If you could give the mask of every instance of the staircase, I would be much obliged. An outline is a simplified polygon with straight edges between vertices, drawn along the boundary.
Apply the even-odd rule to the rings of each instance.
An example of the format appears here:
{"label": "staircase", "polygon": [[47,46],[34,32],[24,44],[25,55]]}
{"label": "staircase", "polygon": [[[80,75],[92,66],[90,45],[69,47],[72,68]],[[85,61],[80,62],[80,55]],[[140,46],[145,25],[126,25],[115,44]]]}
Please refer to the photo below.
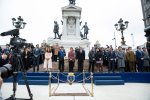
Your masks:
{"label": "staircase", "polygon": [[[124,85],[126,83],[150,83],[150,74],[149,72],[145,72],[131,73],[133,72],[125,73],[96,73],[95,71],[94,76],[94,81],[95,85]],[[27,75],[27,77],[29,85],[47,85],[48,83],[48,81],[49,73],[41,72],[32,73],[34,72],[28,72]],[[18,74],[18,84],[20,85],[24,85],[24,80],[22,79],[22,75],[20,71]],[[78,75],[81,73],[75,73],[76,78],[75,82],[81,81],[83,77],[81,76],[83,75]],[[11,76],[8,78],[4,79],[4,82],[8,83],[12,83],[13,81],[13,77]],[[65,77],[62,75],[60,75],[60,79],[64,81],[66,81],[66,77]],[[56,83],[59,81],[56,79],[52,79],[51,81],[52,83]],[[53,72],[52,75],[56,77],[57,77],[57,72]],[[85,76],[88,77],[90,76],[90,73],[85,73]],[[90,83],[92,81],[88,80],[87,79],[86,83]],[[67,75],[67,73],[63,73],[66,75]]]}
{"label": "staircase", "polygon": [[[124,85],[125,82],[122,79],[121,75],[102,74],[98,73],[100,74],[95,74],[94,77],[94,84],[97,85]],[[28,84],[31,85],[48,85],[49,79],[49,73],[43,72],[39,72],[35,73],[27,73],[26,77],[27,77]],[[60,79],[60,81],[58,82],[63,83],[62,81],[66,81],[67,80],[66,78],[68,77],[66,77],[68,73],[64,73],[59,75]],[[81,73],[75,73],[75,76],[77,76],[75,80],[75,82],[82,80],[82,78],[83,76],[79,74]],[[18,80],[18,84],[21,85],[25,85],[25,82],[22,77],[22,74],[19,75],[21,75],[19,79]],[[57,79],[52,79],[51,82],[53,83],[57,83]],[[57,73],[53,73],[51,74],[55,77],[57,77]],[[86,76],[89,76],[89,73],[85,73]],[[90,79],[89,81],[86,82],[89,83],[90,83]]]}
{"label": "staircase", "polygon": [[[27,73],[26,77],[27,77],[28,84],[31,85],[48,85],[49,81],[49,73],[45,72],[38,72],[34,73]],[[66,72],[62,73],[59,73],[59,83],[67,83],[67,77],[68,73]],[[83,81],[82,82],[83,78],[83,74],[81,73],[75,73],[75,79],[74,83],[82,83]],[[58,74],[57,72],[53,72],[52,75],[53,76],[51,80],[52,83],[56,83],[58,82],[57,77],[58,79]],[[18,78],[18,84],[21,85],[25,85],[25,82],[22,77],[22,74],[21,73],[19,74],[20,78]],[[85,76],[88,77],[90,76],[90,73],[85,73]],[[90,83],[91,82],[90,79],[89,80],[85,80],[86,83]]]}
{"label": "staircase", "polygon": [[[48,85],[49,79],[49,73],[43,73],[45,72],[41,73],[27,73],[27,77],[26,75],[28,83],[30,85]],[[21,85],[25,85],[25,81],[21,78],[18,80],[18,84]]]}
{"label": "staircase", "polygon": [[122,80],[121,76],[94,76],[94,84],[97,85],[124,85],[125,81],[124,83],[124,80]]}

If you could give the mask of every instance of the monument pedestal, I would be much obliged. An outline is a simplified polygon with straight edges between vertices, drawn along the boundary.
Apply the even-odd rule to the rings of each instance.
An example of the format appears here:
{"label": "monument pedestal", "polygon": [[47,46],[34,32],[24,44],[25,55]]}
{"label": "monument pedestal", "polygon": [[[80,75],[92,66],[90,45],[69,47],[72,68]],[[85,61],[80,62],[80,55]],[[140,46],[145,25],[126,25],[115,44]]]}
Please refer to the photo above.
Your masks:
{"label": "monument pedestal", "polygon": [[72,4],[69,5],[64,7],[62,7],[62,13],[63,23],[63,27],[61,39],[62,40],[58,39],[54,39],[50,37],[48,39],[48,44],[51,45],[55,45],[57,43],[61,46],[63,46],[65,48],[67,56],[66,54],[67,57],[68,55],[68,53],[70,49],[70,47],[73,47],[75,49],[77,47],[82,47],[85,51],[86,55],[86,59],[88,59],[88,55],[90,47],[90,43],[89,40],[85,39],[81,40],[80,31],[80,21],[82,8],[79,7]]}
{"label": "monument pedestal", "polygon": [[82,40],[81,41],[81,37],[80,39],[75,38],[77,39],[73,38],[68,39],[70,38],[64,39],[59,40],[61,39],[52,39],[50,36],[48,39],[48,44],[51,45],[51,46],[56,44],[57,43],[60,45],[58,46],[63,46],[65,48],[66,52],[66,56],[68,56],[68,53],[70,49],[70,47],[73,47],[75,49],[77,47],[82,47],[85,51],[85,55],[86,57],[84,58],[88,59],[88,55],[90,48],[90,44],[89,40],[84,40],[86,39]]}

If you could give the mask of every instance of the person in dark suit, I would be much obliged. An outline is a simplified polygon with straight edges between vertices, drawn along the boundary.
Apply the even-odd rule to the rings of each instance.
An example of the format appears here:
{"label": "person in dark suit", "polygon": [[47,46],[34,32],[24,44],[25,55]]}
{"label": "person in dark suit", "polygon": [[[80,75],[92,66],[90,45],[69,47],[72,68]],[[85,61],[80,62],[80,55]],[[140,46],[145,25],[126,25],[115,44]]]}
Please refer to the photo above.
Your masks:
{"label": "person in dark suit", "polygon": [[139,73],[140,72],[143,72],[144,71],[143,64],[144,57],[142,56],[144,56],[142,50],[141,52],[141,47],[139,46],[137,46],[136,56],[136,60],[138,68]]}
{"label": "person in dark suit", "polygon": [[64,71],[64,58],[66,55],[65,49],[64,49],[62,45],[58,53],[59,63],[59,71],[62,72]]}
{"label": "person in dark suit", "polygon": [[41,49],[39,47],[39,43],[38,45],[37,43],[36,48],[33,49],[33,70],[35,73],[35,66],[37,66],[37,71],[39,71],[39,62],[41,53]]}
{"label": "person in dark suit", "polygon": [[84,64],[83,65],[85,58],[85,52],[82,47],[80,47],[77,53],[77,57],[76,57],[78,61],[78,72],[83,72],[83,68]]}
{"label": "person in dark suit", "polygon": [[103,72],[103,55],[104,57],[103,52],[101,48],[97,48],[96,51],[96,58],[95,56],[96,62],[97,72]]}
{"label": "person in dark suit", "polygon": [[94,67],[96,58],[96,54],[94,46],[89,53],[88,55],[89,57],[89,67],[88,71],[91,72],[91,68],[93,73],[94,71]]}
{"label": "person in dark suit", "polygon": [[109,48],[108,57],[108,63],[109,61],[108,69],[109,73],[110,71],[114,72],[115,70],[115,65],[116,55],[114,50],[113,52],[113,48]]}

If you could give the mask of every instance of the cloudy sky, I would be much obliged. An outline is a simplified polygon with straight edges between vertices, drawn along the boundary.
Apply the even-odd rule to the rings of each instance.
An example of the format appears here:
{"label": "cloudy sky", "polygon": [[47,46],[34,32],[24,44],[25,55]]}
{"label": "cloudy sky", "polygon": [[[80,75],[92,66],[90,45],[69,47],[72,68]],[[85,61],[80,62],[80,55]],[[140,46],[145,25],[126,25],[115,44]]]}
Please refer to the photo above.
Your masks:
{"label": "cloudy sky", "polygon": [[[121,35],[120,32],[116,31],[114,25],[121,18],[126,21],[129,21],[129,26],[124,32],[125,39],[127,45],[133,46],[133,42],[135,46],[143,44],[146,42],[146,38],[144,36],[145,34],[143,30],[144,30],[144,24],[142,20],[143,17],[142,12],[141,4],[140,0],[76,0],[76,6],[78,6],[82,8],[82,12],[81,17],[82,25],[80,26],[83,26],[84,22],[87,22],[90,29],[89,32],[88,37],[91,43],[91,46],[98,40],[102,46],[111,45],[115,46],[113,45],[115,44],[114,40],[112,40],[114,37],[114,32],[116,35],[116,40],[119,47],[121,39]],[[0,20],[0,33],[10,30],[14,28],[11,20],[13,17],[17,18],[18,16],[22,16],[27,24],[25,28],[26,29],[21,30],[20,33],[20,38],[24,38],[28,41],[26,42],[31,42],[35,44],[40,43],[44,40],[47,40],[48,37],[54,37],[53,30],[53,25],[54,20],[58,21],[60,28],[60,34],[62,30],[62,27],[61,22],[62,18],[61,7],[67,6],[69,4],[69,0],[0,0],[0,13],[1,11]],[[0,45],[1,45],[5,44],[10,42],[10,36],[1,37],[0,35]],[[132,32],[133,36],[132,38],[131,34]]]}

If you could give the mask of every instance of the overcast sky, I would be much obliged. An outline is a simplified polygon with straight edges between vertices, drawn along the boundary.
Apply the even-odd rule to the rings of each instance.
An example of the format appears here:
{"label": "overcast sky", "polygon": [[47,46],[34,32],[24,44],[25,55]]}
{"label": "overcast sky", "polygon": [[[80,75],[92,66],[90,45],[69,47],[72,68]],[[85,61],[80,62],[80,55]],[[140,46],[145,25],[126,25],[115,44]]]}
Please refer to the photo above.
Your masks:
{"label": "overcast sky", "polygon": [[[115,46],[113,45],[116,43],[112,40],[114,37],[114,31],[116,35],[117,45],[118,46],[120,45],[121,37],[121,33],[115,30],[114,24],[117,23],[120,18],[124,20],[129,22],[128,28],[124,31],[125,40],[127,45],[133,46],[133,42],[134,42],[135,46],[143,44],[146,42],[146,38],[144,36],[145,34],[143,30],[144,30],[144,24],[142,20],[143,17],[142,12],[141,4],[140,0],[76,0],[76,6],[78,6],[82,8],[81,19],[82,23],[81,27],[83,26],[84,22],[87,22],[90,29],[89,32],[88,37],[91,43],[91,46],[98,40],[102,46],[111,45]],[[67,6],[69,4],[69,0],[0,0],[0,33],[13,29],[12,20],[10,20],[14,17],[17,18],[18,16],[22,16],[27,24],[25,28],[24,29],[20,31],[20,36],[21,38],[25,38],[28,42],[32,43],[31,42],[35,44],[40,43],[44,40],[47,40],[48,37],[54,37],[53,29],[54,21],[54,20],[58,21],[60,28],[60,34],[62,31],[62,27],[61,22],[62,18],[61,7]],[[10,36],[1,37],[0,35],[0,45],[3,45],[10,42]],[[134,37],[133,39],[134,41],[132,41],[132,37],[131,34],[132,32]]]}

